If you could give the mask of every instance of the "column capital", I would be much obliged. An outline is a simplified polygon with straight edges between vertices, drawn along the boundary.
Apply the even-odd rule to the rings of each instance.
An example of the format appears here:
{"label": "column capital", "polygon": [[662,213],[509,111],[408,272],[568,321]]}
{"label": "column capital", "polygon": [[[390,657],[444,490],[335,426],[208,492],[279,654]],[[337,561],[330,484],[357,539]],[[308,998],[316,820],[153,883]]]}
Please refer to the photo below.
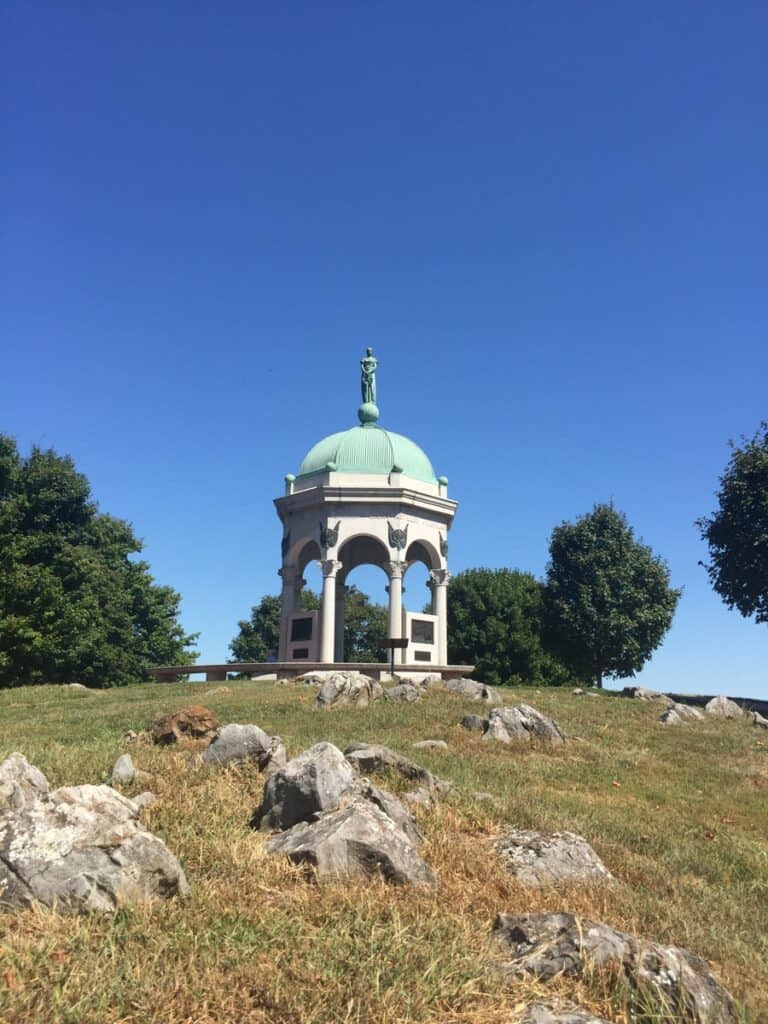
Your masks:
{"label": "column capital", "polygon": [[446,569],[439,569],[429,571],[429,585],[434,586],[446,586],[452,577],[452,574]]}
{"label": "column capital", "polygon": [[339,560],[330,559],[320,561],[320,564],[324,578],[335,577],[338,572],[343,566],[343,562]]}
{"label": "column capital", "polygon": [[396,561],[390,561],[386,563],[388,575],[392,579],[402,579],[404,572],[407,567],[407,563]]}

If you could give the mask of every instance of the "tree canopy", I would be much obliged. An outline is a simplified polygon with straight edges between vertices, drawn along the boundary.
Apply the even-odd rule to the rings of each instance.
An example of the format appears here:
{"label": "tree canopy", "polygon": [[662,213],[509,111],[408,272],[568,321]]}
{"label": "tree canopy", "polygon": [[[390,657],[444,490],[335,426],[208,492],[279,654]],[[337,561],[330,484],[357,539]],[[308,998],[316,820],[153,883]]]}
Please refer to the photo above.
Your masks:
{"label": "tree canopy", "polygon": [[[378,646],[378,640],[387,635],[387,610],[382,606],[371,602],[368,596],[353,585],[345,587],[345,627],[344,634],[345,660],[351,662],[375,662],[383,659],[382,651]],[[238,633],[230,643],[230,649],[234,660],[241,662],[261,662],[276,654],[279,643],[281,604],[279,596],[265,595],[258,605],[252,606],[250,619],[238,621]],[[308,611],[320,608],[320,599],[314,592],[304,589],[301,593],[301,608]]]}
{"label": "tree canopy", "polygon": [[592,512],[571,523],[564,522],[553,531],[550,543],[546,582],[547,643],[576,673],[602,687],[603,676],[622,677],[635,675],[659,645],[670,626],[681,591],[671,587],[667,565],[648,546],[637,540],[625,516],[610,505],[597,504]]}
{"label": "tree canopy", "polygon": [[720,482],[717,511],[710,517],[698,519],[697,523],[702,537],[709,545],[710,563],[705,566],[714,589],[731,609],[735,607],[744,617],[754,616],[758,623],[768,623],[768,422],[763,422],[754,436],[738,446],[731,442],[731,456]]}
{"label": "tree canopy", "polygon": [[21,457],[13,438],[0,434],[0,634],[0,686],[79,681],[94,686],[120,685],[145,678],[151,665],[192,660],[189,648],[197,635],[186,635],[178,620],[180,596],[169,587],[156,585],[146,562],[132,558],[143,549],[128,523],[99,512],[86,477],[77,471],[71,459],[36,447],[27,458]]}
{"label": "tree canopy", "polygon": [[543,586],[532,574],[509,569],[477,568],[458,573],[450,582],[448,596],[448,631],[449,661],[457,664],[466,663],[475,664],[474,677],[492,685],[507,684],[560,685],[573,678],[559,661],[546,651],[542,642],[542,620]]}

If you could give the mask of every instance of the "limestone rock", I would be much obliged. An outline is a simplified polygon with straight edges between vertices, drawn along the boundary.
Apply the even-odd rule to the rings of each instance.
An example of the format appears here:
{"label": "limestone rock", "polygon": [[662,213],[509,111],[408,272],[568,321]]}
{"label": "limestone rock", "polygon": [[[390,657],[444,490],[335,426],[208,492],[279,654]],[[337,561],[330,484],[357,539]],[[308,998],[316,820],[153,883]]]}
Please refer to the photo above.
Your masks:
{"label": "limestone rock", "polygon": [[19,752],[13,752],[0,765],[0,814],[10,811],[18,811],[49,793],[49,784],[44,775]]}
{"label": "limestone rock", "polygon": [[450,784],[439,779],[426,769],[416,764],[397,752],[385,746],[361,743],[355,743],[346,748],[344,754],[348,761],[363,775],[374,774],[388,770],[395,771],[407,780],[422,784],[439,793],[445,793],[451,788]]}
{"label": "limestone rock", "polygon": [[313,746],[288,762],[270,775],[265,786],[262,805],[254,816],[254,823],[262,830],[284,830],[300,822],[313,820],[319,813],[337,810],[344,796],[353,792],[356,778],[353,768],[338,748],[326,741]]}
{"label": "limestone rock", "polygon": [[728,719],[735,719],[744,717],[744,711],[738,704],[726,697],[721,695],[713,698],[706,704],[704,709],[707,714]]}
{"label": "limestone rock", "polygon": [[120,756],[116,761],[113,767],[110,780],[111,784],[127,785],[134,781],[136,777],[136,769],[133,761],[130,755],[126,753]]}
{"label": "limestone rock", "polygon": [[501,969],[511,981],[528,973],[545,982],[558,975],[580,975],[596,969],[613,969],[624,974],[627,981],[636,988],[650,988],[669,1015],[683,1016],[696,1024],[735,1024],[738,1019],[732,997],[715,979],[704,960],[679,947],[667,947],[617,931],[604,924],[581,919],[570,913],[539,913],[519,915],[499,914],[493,927],[493,938],[511,952],[513,958]]}
{"label": "limestone rock", "polygon": [[145,829],[136,821],[138,810],[135,804],[108,786],[83,785],[61,788],[40,800],[0,818],[0,901],[16,909],[37,901],[62,912],[85,911],[113,911],[119,906],[143,902],[155,896],[185,895],[188,891],[187,881],[178,862],[160,839]]}
{"label": "limestone rock", "polygon": [[326,814],[314,823],[302,822],[267,841],[267,853],[286,855],[294,864],[308,863],[315,867],[318,877],[333,880],[381,876],[388,881],[399,884],[435,885],[435,876],[401,828],[378,807],[363,799],[355,799],[340,809]]}
{"label": "limestone rock", "polygon": [[364,708],[381,699],[384,693],[382,686],[379,682],[356,671],[331,672],[322,683],[315,701],[315,707],[326,709],[331,707],[351,705],[360,708]]}
{"label": "limestone rock", "polygon": [[754,725],[759,728],[768,729],[768,719],[755,710],[748,713]]}
{"label": "limestone rock", "polygon": [[423,836],[404,803],[392,794],[375,786],[368,779],[363,779],[356,784],[355,791],[364,799],[375,805],[401,829],[411,842],[418,843],[423,840]]}
{"label": "limestone rock", "polygon": [[613,881],[612,876],[590,845],[580,836],[570,832],[559,832],[549,833],[527,830],[510,830],[493,844],[501,855],[508,870],[522,884],[529,887],[537,887],[564,882]]}
{"label": "limestone rock", "polygon": [[663,711],[658,720],[661,724],[674,725],[684,724],[687,721],[703,720],[705,716],[698,708],[691,706],[678,703],[674,703]]}
{"label": "limestone rock", "polygon": [[448,750],[448,745],[445,741],[441,740],[427,739],[415,742],[412,745],[414,749],[428,750]]}
{"label": "limestone rock", "polygon": [[132,801],[140,810],[153,805],[156,801],[156,797],[155,794],[149,791],[145,791],[132,798]]}
{"label": "limestone rock", "polygon": [[586,691],[582,688],[581,687],[577,687],[572,689],[572,694],[575,695],[580,696],[585,695]]}
{"label": "limestone rock", "polygon": [[175,713],[166,715],[153,722],[149,728],[150,735],[154,743],[161,745],[167,745],[178,742],[182,738],[198,740],[212,740],[218,733],[220,726],[219,720],[213,711],[200,705],[196,705]]}
{"label": "limestone rock", "polygon": [[621,696],[646,701],[657,701],[666,705],[670,706],[674,703],[672,699],[665,694],[647,688],[636,686],[629,686],[622,689]]}
{"label": "limestone rock", "polygon": [[571,1004],[557,1003],[538,1003],[526,1008],[524,1015],[520,1018],[518,1024],[610,1024],[610,1022],[596,1016],[589,1011],[584,1010]]}
{"label": "limestone rock", "polygon": [[232,723],[223,727],[217,736],[203,753],[203,763],[213,765],[224,766],[252,762],[256,763],[260,771],[264,771],[269,767],[275,768],[284,766],[288,758],[280,736],[270,736],[257,725]]}
{"label": "limestone rock", "polygon": [[413,703],[421,701],[422,691],[418,686],[408,683],[400,683],[385,691],[385,697],[387,701],[406,703]]}
{"label": "limestone rock", "polygon": [[533,738],[547,744],[554,745],[565,743],[565,735],[555,720],[542,714],[529,705],[522,703],[517,705],[494,708],[489,715],[488,727],[483,737],[484,740],[497,739],[506,742],[517,740],[528,742]]}
{"label": "limestone rock", "polygon": [[491,687],[474,680],[461,678],[446,680],[443,684],[444,689],[475,701],[482,701],[489,704],[501,704],[502,700],[497,691]]}
{"label": "limestone rock", "polygon": [[410,806],[430,810],[435,806],[435,797],[432,791],[424,787],[417,787],[416,789],[406,792],[403,796],[403,800]]}
{"label": "limestone rock", "polygon": [[470,731],[479,732],[483,733],[486,729],[489,721],[481,715],[473,714],[468,714],[463,717],[460,723],[462,727]]}

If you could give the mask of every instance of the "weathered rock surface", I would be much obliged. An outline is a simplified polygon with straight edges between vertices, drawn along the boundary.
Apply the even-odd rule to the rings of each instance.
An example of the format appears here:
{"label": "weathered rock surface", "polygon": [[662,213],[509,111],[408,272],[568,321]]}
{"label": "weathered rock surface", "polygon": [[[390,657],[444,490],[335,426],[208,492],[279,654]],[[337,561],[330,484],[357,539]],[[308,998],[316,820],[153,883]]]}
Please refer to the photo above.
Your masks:
{"label": "weathered rock surface", "polygon": [[444,689],[458,694],[471,700],[482,701],[489,704],[501,704],[502,700],[497,691],[483,683],[469,679],[460,678],[446,680],[443,684]]}
{"label": "weathered rock surface", "polygon": [[528,830],[511,830],[494,842],[494,846],[502,858],[508,871],[524,886],[537,887],[564,882],[612,881],[613,877],[590,845],[580,836],[570,832],[558,832],[550,833]]}
{"label": "weathered rock surface", "polygon": [[351,765],[338,748],[328,742],[321,742],[308,749],[271,774],[265,786],[262,805],[254,816],[253,823],[262,830],[284,830],[300,822],[312,821],[319,813],[337,810],[344,796],[353,792],[357,776]]}
{"label": "weathered rock surface", "polygon": [[647,688],[636,686],[629,686],[622,689],[621,696],[646,701],[657,701],[671,707],[674,701],[665,694]]}
{"label": "weathered rock surface", "polygon": [[213,765],[224,766],[252,762],[256,763],[260,771],[273,770],[284,766],[287,762],[287,754],[280,736],[270,736],[257,725],[232,723],[223,727],[217,736],[203,753],[203,763]]}
{"label": "weathered rock surface", "polygon": [[48,794],[50,787],[44,775],[19,752],[13,752],[0,765],[0,814],[10,811],[16,811],[23,808]]}
{"label": "weathered rock surface", "polygon": [[182,738],[198,740],[212,740],[217,734],[220,728],[220,723],[214,712],[202,705],[196,705],[181,711],[163,716],[152,723],[149,728],[150,736],[154,743],[161,745],[167,745],[178,742]]}
{"label": "weathered rock surface", "polygon": [[417,741],[412,744],[414,749],[429,750],[448,750],[448,745],[444,740],[424,739],[426,740]]}
{"label": "weathered rock surface", "polygon": [[489,721],[481,715],[473,714],[468,714],[463,717],[460,722],[461,726],[470,731],[479,732],[483,733],[486,729]]}
{"label": "weathered rock surface", "polygon": [[586,691],[580,687],[574,687],[571,692],[574,695],[581,696],[585,695]]}
{"label": "weathered rock surface", "polygon": [[435,876],[401,828],[378,807],[366,800],[358,798],[351,801],[341,809],[325,814],[314,823],[302,822],[267,841],[266,848],[269,853],[286,855],[293,863],[307,863],[314,866],[319,878],[337,880],[358,877],[380,876],[389,881],[400,884],[435,885]]}
{"label": "weathered rock surface", "polygon": [[403,800],[410,806],[430,810],[435,806],[435,796],[433,792],[425,787],[418,787],[414,789],[403,794]]}
{"label": "weathered rock surface", "polygon": [[451,784],[439,779],[426,769],[416,764],[397,752],[385,746],[362,743],[355,743],[346,748],[344,755],[350,763],[363,775],[374,774],[389,770],[395,771],[407,780],[420,783],[439,793],[444,793],[451,789]]}
{"label": "weathered rock surface", "polygon": [[659,717],[659,720],[662,724],[673,725],[683,724],[687,721],[695,721],[704,719],[704,714],[696,707],[679,703],[673,703],[670,707],[666,708]]}
{"label": "weathered rock surface", "polygon": [[732,997],[713,976],[704,960],[679,947],[667,947],[617,931],[604,924],[581,919],[569,913],[541,913],[519,915],[499,914],[493,927],[493,938],[512,952],[512,959],[501,969],[511,980],[528,973],[545,982],[558,975],[579,975],[595,968],[616,969],[633,987],[650,989],[669,1014],[684,1015],[696,1024],[735,1024],[737,1017]]}
{"label": "weathered rock surface", "polygon": [[126,753],[117,758],[112,769],[110,781],[111,785],[127,785],[133,782],[138,772],[130,755]]}
{"label": "weathered rock surface", "polygon": [[768,719],[756,711],[752,711],[748,713],[754,725],[760,728],[768,729]]}
{"label": "weathered rock surface", "polygon": [[720,695],[713,698],[706,704],[704,709],[707,714],[728,719],[735,719],[744,717],[744,711],[737,703],[724,696]]}
{"label": "weathered rock surface", "polygon": [[408,683],[401,683],[385,690],[385,697],[388,701],[404,703],[414,703],[420,701],[422,696],[422,689],[415,685]]}
{"label": "weathered rock surface", "polygon": [[529,741],[535,739],[543,743],[555,745],[565,742],[565,735],[555,720],[542,714],[527,704],[521,703],[516,705],[495,708],[490,712],[487,729],[482,739],[496,739],[506,743],[515,740]]}
{"label": "weathered rock surface", "polygon": [[411,842],[418,843],[423,840],[423,836],[404,803],[394,795],[377,787],[367,779],[362,779],[355,784],[355,793],[376,806],[400,828]]}
{"label": "weathered rock surface", "polygon": [[364,708],[381,699],[384,693],[383,688],[379,682],[356,671],[331,672],[322,682],[315,703],[315,707],[325,709],[338,706],[352,706]]}
{"label": "weathered rock surface", "polygon": [[138,810],[135,804],[108,786],[83,785],[61,788],[40,800],[0,817],[0,902],[15,908],[38,902],[63,912],[84,911],[112,911],[121,905],[143,902],[155,896],[185,895],[188,891],[187,881],[178,862],[159,838],[146,830],[136,821]]}
{"label": "weathered rock surface", "polygon": [[571,1004],[558,1003],[540,1003],[527,1007],[523,1016],[519,1019],[518,1024],[611,1024],[603,1018],[597,1017],[589,1011],[584,1010]]}
{"label": "weathered rock surface", "polygon": [[132,798],[132,801],[140,810],[153,805],[156,801],[156,797],[155,794],[149,791],[145,791]]}

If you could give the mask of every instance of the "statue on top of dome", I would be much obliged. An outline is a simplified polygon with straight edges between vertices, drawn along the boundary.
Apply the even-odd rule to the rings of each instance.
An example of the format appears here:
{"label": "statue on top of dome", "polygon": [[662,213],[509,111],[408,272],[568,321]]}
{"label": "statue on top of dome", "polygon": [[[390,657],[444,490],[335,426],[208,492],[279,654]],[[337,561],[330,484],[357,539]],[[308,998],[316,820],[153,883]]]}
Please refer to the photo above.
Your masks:
{"label": "statue on top of dome", "polygon": [[366,356],[360,361],[361,371],[361,391],[363,403],[370,403],[375,405],[376,401],[376,381],[375,377],[377,365],[377,359],[374,357],[372,348],[368,347],[366,350]]}

